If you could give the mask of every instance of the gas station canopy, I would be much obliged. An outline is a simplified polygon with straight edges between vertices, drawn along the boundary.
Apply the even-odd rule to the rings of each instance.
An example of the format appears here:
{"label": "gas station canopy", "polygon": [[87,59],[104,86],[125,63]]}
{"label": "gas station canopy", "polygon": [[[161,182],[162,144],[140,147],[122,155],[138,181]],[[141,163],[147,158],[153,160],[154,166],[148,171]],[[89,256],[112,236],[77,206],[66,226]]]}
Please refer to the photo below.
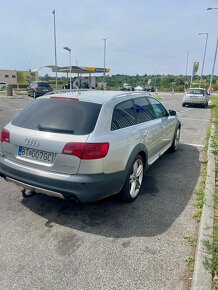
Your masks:
{"label": "gas station canopy", "polygon": [[[71,73],[84,74],[102,73],[106,73],[110,72],[110,68],[101,68],[91,67],[87,67],[71,66]],[[55,71],[62,73],[70,73],[70,68],[69,66],[61,67],[57,66],[50,65],[52,66],[45,66],[52,69],[52,72],[57,72]]]}

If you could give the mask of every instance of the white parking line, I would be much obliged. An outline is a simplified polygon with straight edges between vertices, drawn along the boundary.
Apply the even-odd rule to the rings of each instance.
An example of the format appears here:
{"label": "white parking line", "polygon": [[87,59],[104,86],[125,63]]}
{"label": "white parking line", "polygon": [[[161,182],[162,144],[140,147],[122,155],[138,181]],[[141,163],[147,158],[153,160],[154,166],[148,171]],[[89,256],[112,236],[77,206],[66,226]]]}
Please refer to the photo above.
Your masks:
{"label": "white parking line", "polygon": [[178,118],[182,120],[186,120],[199,121],[204,121],[209,122],[209,120],[207,119],[202,119],[188,118],[184,118],[180,117]]}
{"label": "white parking line", "polygon": [[187,145],[197,147],[204,147],[204,145],[200,144],[186,143],[182,143],[180,144]]}

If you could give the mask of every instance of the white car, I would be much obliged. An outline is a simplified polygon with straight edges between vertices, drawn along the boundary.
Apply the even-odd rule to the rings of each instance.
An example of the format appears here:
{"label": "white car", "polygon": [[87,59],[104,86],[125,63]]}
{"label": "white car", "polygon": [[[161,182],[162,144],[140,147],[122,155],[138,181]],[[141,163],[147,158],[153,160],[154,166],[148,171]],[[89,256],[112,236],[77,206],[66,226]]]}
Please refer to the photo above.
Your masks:
{"label": "white car", "polygon": [[0,90],[5,89],[7,87],[7,83],[5,82],[0,82]]}
{"label": "white car", "polygon": [[185,93],[184,98],[183,96],[183,101],[182,105],[183,107],[187,105],[194,105],[196,104],[201,105],[205,107],[209,106],[208,105],[209,100],[209,96],[206,89],[202,88],[189,88]]}

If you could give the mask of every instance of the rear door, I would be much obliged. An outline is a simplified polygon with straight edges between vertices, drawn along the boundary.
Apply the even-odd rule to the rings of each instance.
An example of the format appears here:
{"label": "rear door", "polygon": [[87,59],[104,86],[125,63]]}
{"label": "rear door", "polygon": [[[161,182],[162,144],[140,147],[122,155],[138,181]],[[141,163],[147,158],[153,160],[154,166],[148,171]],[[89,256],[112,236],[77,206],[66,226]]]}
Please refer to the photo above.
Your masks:
{"label": "rear door", "polygon": [[151,105],[146,97],[141,97],[134,100],[135,104],[136,117],[138,124],[140,130],[143,137],[144,143],[147,149],[148,159],[148,163],[150,164],[154,162],[159,156],[159,151],[161,150],[162,146],[162,131],[161,120],[157,118],[156,117],[153,109]]}
{"label": "rear door", "polygon": [[[2,142],[3,155],[10,160],[22,164],[31,168],[37,168],[43,170],[62,173],[77,174],[80,164],[80,158],[72,153],[78,143],[84,144],[90,134],[94,129],[101,107],[101,105],[72,99],[50,97],[52,98],[41,98],[34,101],[28,106],[17,116],[13,120],[6,128],[10,133],[10,142]],[[66,148],[66,144],[71,145]]]}
{"label": "rear door", "polygon": [[111,131],[109,136],[110,146],[110,150],[108,156],[106,156],[106,162],[107,166],[105,166],[105,172],[108,173],[116,171],[120,171],[124,169],[131,153],[132,153],[134,149],[137,145],[142,143],[142,136],[138,126],[136,120],[134,105],[133,98],[128,100],[122,101],[116,104],[112,112]]}

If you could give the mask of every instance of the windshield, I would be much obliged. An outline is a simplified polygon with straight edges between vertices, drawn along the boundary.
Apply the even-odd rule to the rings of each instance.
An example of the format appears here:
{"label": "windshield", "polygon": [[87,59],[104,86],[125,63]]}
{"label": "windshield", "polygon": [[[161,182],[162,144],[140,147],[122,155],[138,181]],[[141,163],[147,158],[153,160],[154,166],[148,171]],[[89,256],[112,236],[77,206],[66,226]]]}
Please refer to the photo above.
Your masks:
{"label": "windshield", "polygon": [[19,127],[41,131],[53,132],[58,133],[64,133],[78,135],[85,135],[91,133],[94,129],[101,107],[101,105],[96,103],[84,102],[76,100],[54,99],[48,98],[50,99],[37,99],[28,106],[17,116],[12,120],[12,124]]}

